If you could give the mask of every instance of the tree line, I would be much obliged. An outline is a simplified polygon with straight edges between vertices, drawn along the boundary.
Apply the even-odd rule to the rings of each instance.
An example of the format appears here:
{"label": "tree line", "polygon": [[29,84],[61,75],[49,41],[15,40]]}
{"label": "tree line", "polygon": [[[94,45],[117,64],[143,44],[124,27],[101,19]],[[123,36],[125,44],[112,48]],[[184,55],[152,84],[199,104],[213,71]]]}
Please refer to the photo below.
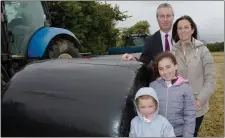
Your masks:
{"label": "tree line", "polygon": [[212,52],[220,52],[224,51],[224,42],[218,42],[214,43],[211,43],[207,44],[208,49]]}
{"label": "tree line", "polygon": [[150,24],[146,21],[142,21],[138,22],[133,26],[129,28],[124,28],[122,29],[116,28],[116,23],[119,21],[123,21],[130,17],[127,12],[121,12],[118,5],[113,6],[110,4],[105,4],[101,2],[93,1],[49,1],[48,4],[52,19],[52,26],[65,28],[73,32],[80,41],[82,46],[81,52],[90,52],[93,54],[106,54],[109,47],[119,47],[123,45],[123,42],[121,38],[121,34],[146,33],[150,34],[149,30]]}
{"label": "tree line", "polygon": [[109,47],[116,47],[117,42],[120,38],[119,37],[120,30],[115,27],[117,21],[123,21],[130,17],[126,12],[121,12],[116,4],[114,7],[109,4],[104,4],[100,2],[94,1],[49,1],[48,3],[50,12],[52,13],[52,26],[65,28],[73,32],[80,41],[82,46],[81,52],[90,52],[93,54],[105,54],[105,53]]}
{"label": "tree line", "polygon": [[[110,4],[106,4],[101,2],[95,1],[48,1],[49,9],[51,14],[52,20],[52,26],[64,28],[69,30],[74,33],[81,43],[82,47],[80,52],[90,52],[97,55],[102,54],[107,54],[108,47],[119,47],[123,46],[124,42],[121,38],[121,35],[132,34],[146,34],[144,33],[151,35],[149,30],[150,24],[146,20],[138,22],[132,26],[128,28],[116,28],[116,23],[119,21],[123,21],[131,17],[127,12],[121,12],[118,5],[113,6]],[[224,51],[224,43],[208,44],[208,48],[212,51]]]}

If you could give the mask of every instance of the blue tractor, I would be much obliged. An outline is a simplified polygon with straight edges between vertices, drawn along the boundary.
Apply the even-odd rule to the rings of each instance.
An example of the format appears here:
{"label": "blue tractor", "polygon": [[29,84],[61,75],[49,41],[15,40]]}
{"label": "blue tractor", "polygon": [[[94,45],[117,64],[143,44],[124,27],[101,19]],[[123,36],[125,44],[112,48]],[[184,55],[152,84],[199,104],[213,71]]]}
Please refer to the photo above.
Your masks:
{"label": "blue tractor", "polygon": [[[79,41],[76,37],[71,31],[61,28],[51,27],[51,15],[48,9],[47,2],[43,1],[1,1],[1,26],[2,28],[1,39],[2,37],[1,44],[2,53],[1,51],[2,63],[1,65],[2,69],[2,76],[7,76],[11,76],[12,72],[19,69],[31,61],[36,60],[44,59],[61,58],[76,58],[80,57],[79,50],[81,46]],[[7,77],[5,78],[11,78]]]}
{"label": "blue tractor", "polygon": [[113,47],[108,49],[108,53],[109,55],[116,54],[133,53],[135,53],[142,52],[144,48],[145,39],[150,35],[147,34],[132,34],[128,35],[123,35],[122,38],[124,42],[124,46],[120,47]]}

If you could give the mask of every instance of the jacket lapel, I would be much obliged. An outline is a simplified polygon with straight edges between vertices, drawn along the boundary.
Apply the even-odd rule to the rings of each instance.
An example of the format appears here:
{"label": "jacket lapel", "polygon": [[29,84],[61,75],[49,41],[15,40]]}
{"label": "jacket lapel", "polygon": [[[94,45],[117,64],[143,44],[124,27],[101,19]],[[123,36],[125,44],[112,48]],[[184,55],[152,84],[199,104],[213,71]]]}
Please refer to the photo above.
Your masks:
{"label": "jacket lapel", "polygon": [[156,40],[155,38],[156,42],[156,45],[158,46],[155,46],[157,50],[159,53],[163,52],[163,48],[161,36],[159,29],[156,33]]}

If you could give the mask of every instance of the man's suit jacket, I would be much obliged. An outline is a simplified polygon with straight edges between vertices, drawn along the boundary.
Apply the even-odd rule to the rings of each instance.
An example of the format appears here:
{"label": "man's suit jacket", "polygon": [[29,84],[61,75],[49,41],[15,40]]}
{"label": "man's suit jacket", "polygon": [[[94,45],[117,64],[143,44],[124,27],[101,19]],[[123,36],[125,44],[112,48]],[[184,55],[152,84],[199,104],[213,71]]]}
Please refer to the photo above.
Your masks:
{"label": "man's suit jacket", "polygon": [[157,31],[157,32],[147,38],[144,46],[144,50],[141,55],[139,61],[140,61],[148,65],[151,61],[153,61],[155,56],[156,56],[162,52],[163,52],[163,48],[162,43],[160,31]]}

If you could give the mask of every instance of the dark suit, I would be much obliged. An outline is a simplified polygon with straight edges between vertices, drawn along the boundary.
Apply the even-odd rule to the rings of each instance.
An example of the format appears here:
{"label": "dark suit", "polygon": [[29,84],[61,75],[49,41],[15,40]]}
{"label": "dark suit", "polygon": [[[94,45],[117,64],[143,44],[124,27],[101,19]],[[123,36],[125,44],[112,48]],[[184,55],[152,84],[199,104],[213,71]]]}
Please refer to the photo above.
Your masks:
{"label": "dark suit", "polygon": [[141,55],[139,61],[144,62],[142,63],[149,64],[153,59],[154,61],[154,57],[161,53],[162,51],[163,53],[163,48],[162,43],[160,31],[157,31],[157,32],[147,38],[144,46],[144,50]]}
{"label": "dark suit", "polygon": [[155,59],[153,58],[162,52],[163,52],[163,48],[162,44],[160,31],[157,31],[157,32],[150,36],[146,39],[144,47],[144,51],[142,53],[139,60],[138,58],[137,60],[144,63],[142,67],[137,74],[139,82],[139,84],[143,84],[140,86],[144,87],[148,87],[150,82],[154,81],[159,75],[157,71],[156,73],[153,69],[152,71],[152,65],[148,63]]}

